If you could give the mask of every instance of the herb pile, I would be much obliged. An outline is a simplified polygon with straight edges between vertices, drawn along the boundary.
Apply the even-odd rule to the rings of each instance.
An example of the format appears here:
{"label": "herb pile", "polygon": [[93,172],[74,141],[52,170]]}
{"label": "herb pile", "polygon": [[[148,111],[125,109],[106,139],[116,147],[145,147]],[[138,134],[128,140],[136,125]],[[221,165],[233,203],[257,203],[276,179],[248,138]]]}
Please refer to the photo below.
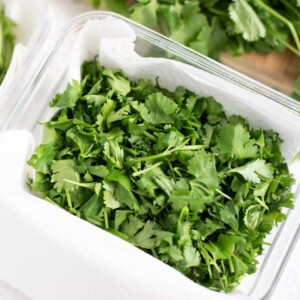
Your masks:
{"label": "herb pile", "polygon": [[135,1],[121,0],[108,1],[104,0],[89,0],[94,7],[101,5],[107,8],[129,16],[134,20],[149,27],[158,29],[164,34],[200,52],[215,58],[225,49],[236,55],[251,51],[261,51],[265,52],[278,51],[288,48],[295,53],[300,56],[300,28],[299,24],[300,14],[300,2],[296,0],[289,1],[283,0],[233,0],[229,1],[219,0],[197,0],[193,1],[183,0],[139,0]]}
{"label": "herb pile", "polygon": [[[126,0],[89,0],[94,7],[101,5],[108,9],[122,14],[144,25],[157,30],[169,37],[197,51],[218,60],[221,52],[226,50],[236,56],[250,51],[269,52],[281,51],[287,48],[300,57],[300,0],[232,0],[228,1],[220,0],[147,0],[130,1]],[[296,85],[294,95],[298,99],[299,89]]]}
{"label": "herb pile", "polygon": [[5,15],[4,9],[0,1],[0,84],[1,84],[6,74],[10,64],[14,48],[15,40],[15,38],[12,32],[12,28],[16,25]]}
{"label": "herb pile", "polygon": [[30,188],[48,201],[120,237],[175,268],[196,282],[214,290],[232,291],[244,276],[256,272],[257,256],[263,252],[264,240],[274,225],[286,218],[281,211],[283,207],[293,207],[290,189],[293,182],[286,163],[280,151],[281,140],[277,133],[260,129],[252,129],[244,118],[238,115],[226,116],[220,104],[210,97],[202,98],[182,87],[170,92],[143,80],[132,84],[120,70],[105,69],[95,62],[85,62],[82,67],[82,83],[69,84],[64,93],[56,95],[49,105],[59,109],[51,119],[44,124],[44,138],[28,162],[36,171],[36,178],[30,181]]}

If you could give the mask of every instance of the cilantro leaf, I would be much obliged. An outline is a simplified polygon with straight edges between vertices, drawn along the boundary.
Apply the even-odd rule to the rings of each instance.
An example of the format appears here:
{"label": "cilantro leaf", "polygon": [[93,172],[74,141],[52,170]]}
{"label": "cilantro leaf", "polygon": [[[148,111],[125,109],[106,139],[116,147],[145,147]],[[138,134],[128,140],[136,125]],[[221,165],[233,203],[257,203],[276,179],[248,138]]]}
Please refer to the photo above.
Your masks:
{"label": "cilantro leaf", "polygon": [[273,178],[274,169],[270,164],[265,162],[265,160],[259,159],[256,160],[248,163],[240,167],[235,168],[230,170],[229,173],[237,173],[241,174],[244,178],[244,179],[248,181],[252,181],[254,183],[260,183],[262,179],[266,179],[265,178],[269,179]]}
{"label": "cilantro leaf", "polygon": [[37,147],[36,146],[35,152],[31,157],[28,162],[29,165],[33,167],[36,171],[44,173],[49,173],[50,171],[51,165],[54,159],[55,159],[56,153],[57,150],[53,146],[52,144],[42,144]]}
{"label": "cilantro leaf", "polygon": [[217,188],[218,184],[218,177],[214,158],[211,154],[207,153],[203,150],[202,150],[195,152],[195,153],[188,163],[188,169],[187,169],[190,174],[194,175],[197,180],[205,184],[209,189],[213,190]]}
{"label": "cilantro leaf", "polygon": [[147,100],[146,100],[145,104],[141,103],[140,104],[133,102],[133,108],[140,112],[142,118],[147,122],[154,125],[158,124],[171,123],[175,122],[175,113],[177,108],[177,104],[172,100],[161,93],[157,92],[149,95]]}
{"label": "cilantro leaf", "polygon": [[247,41],[251,42],[256,41],[260,38],[264,38],[266,35],[266,30],[263,24],[252,7],[247,1],[243,0],[236,0],[229,5],[229,12],[230,18],[234,21],[235,25],[235,29],[236,33],[242,34],[243,38]]}
{"label": "cilantro leaf", "polygon": [[75,168],[74,161],[70,159],[65,159],[67,160],[54,160],[51,166],[51,169],[53,173],[51,177],[51,182],[55,183],[54,186],[57,190],[59,192],[64,192],[62,191],[69,192],[73,190],[74,190],[75,186],[72,182],[79,182],[80,179],[78,174],[75,170]]}
{"label": "cilantro leaf", "polygon": [[109,69],[105,69],[107,70],[103,71],[103,75],[106,75],[107,77],[108,82],[112,88],[112,89],[118,93],[123,96],[126,96],[130,91],[130,82],[119,73],[117,72],[113,72],[113,71]]}
{"label": "cilantro leaf", "polygon": [[183,252],[183,256],[185,261],[185,266],[186,268],[199,266],[200,264],[200,255],[196,248],[190,245],[186,245],[184,248]]}
{"label": "cilantro leaf", "polygon": [[252,158],[257,157],[258,153],[258,148],[255,144],[255,140],[251,139],[248,130],[240,124],[235,125],[227,124],[221,129],[217,138],[217,147],[222,154],[230,154],[234,156],[239,159]]}
{"label": "cilantro leaf", "polygon": [[157,13],[159,5],[157,0],[149,0],[151,1],[144,2],[140,1],[132,7],[133,11],[131,15],[131,19],[148,27],[153,28],[157,25]]}
{"label": "cilantro leaf", "polygon": [[72,84],[69,83],[64,93],[60,95],[60,94],[57,95],[50,104],[51,107],[74,107],[76,103],[80,96],[81,96],[82,92],[81,86],[79,82],[73,79]]}

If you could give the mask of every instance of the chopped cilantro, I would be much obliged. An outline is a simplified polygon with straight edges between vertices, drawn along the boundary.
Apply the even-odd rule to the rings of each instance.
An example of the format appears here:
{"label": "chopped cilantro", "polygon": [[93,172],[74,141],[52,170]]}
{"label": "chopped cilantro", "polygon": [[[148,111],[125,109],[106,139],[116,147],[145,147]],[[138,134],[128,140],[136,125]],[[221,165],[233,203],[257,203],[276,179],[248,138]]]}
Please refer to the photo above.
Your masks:
{"label": "chopped cilantro", "polygon": [[263,252],[263,240],[273,227],[286,217],[281,211],[283,207],[293,207],[293,196],[290,191],[293,180],[280,150],[281,139],[276,132],[252,129],[244,118],[236,115],[227,117],[223,111],[222,106],[211,97],[201,97],[181,87],[174,92],[170,92],[143,80],[132,84],[120,70],[114,71],[106,69],[94,62],[85,62],[82,67],[82,83],[73,81],[63,94],[55,96],[50,105],[59,108],[52,118],[44,124],[45,132],[42,144],[38,146],[28,163],[36,170],[35,179],[30,181],[31,190],[38,192],[45,199],[133,244],[178,270],[196,282],[214,290],[232,291],[245,275],[255,272],[257,265],[257,256]]}

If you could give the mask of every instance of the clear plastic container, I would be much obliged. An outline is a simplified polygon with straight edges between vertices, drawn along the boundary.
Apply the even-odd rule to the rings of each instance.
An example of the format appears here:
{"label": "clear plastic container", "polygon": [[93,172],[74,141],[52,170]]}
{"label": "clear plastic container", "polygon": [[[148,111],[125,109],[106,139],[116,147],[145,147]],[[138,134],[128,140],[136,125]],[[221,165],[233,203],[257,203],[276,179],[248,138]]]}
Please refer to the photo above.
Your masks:
{"label": "clear plastic container", "polygon": [[[48,104],[57,91],[63,90],[70,79],[67,75],[67,71],[70,50],[72,49],[74,40],[78,35],[87,21],[91,19],[102,19],[111,15],[126,22],[135,32],[137,36],[135,49],[141,56],[162,57],[172,58],[193,66],[226,81],[233,88],[239,88],[251,94],[254,98],[259,97],[266,105],[263,109],[268,110],[268,102],[278,109],[273,112],[273,117],[280,117],[280,111],[288,110],[292,114],[295,121],[300,123],[300,103],[270,88],[232,70],[173,41],[159,34],[118,15],[107,12],[94,12],[78,16],[65,28],[44,64],[33,78],[27,89],[3,123],[2,130],[19,129],[26,129],[32,132],[38,143],[41,139],[42,127],[36,122],[46,120],[51,112]],[[260,263],[256,273],[246,278],[234,293],[240,293],[253,299],[269,299],[292,252],[300,231],[300,200],[299,173],[295,190],[295,209],[287,212],[287,219],[275,229],[267,240],[273,244],[265,249],[265,253],[259,257]],[[286,143],[295,144],[292,139]]]}
{"label": "clear plastic container", "polygon": [[0,87],[0,127],[5,115],[9,114],[18,99],[24,92],[33,74],[37,72],[37,68],[41,62],[44,47],[51,25],[51,20],[52,18],[49,0],[4,0],[3,3],[5,14],[14,21],[17,25],[13,28],[13,32],[16,38],[15,42],[16,46],[11,64],[5,77]]}

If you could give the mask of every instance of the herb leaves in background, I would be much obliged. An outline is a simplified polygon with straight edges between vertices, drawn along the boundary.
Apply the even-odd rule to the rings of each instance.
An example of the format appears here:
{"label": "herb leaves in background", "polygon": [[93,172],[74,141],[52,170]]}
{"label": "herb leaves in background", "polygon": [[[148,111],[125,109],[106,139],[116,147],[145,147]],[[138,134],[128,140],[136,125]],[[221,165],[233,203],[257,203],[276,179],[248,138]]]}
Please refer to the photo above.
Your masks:
{"label": "herb leaves in background", "polygon": [[53,118],[44,124],[44,136],[42,144],[38,146],[28,163],[36,170],[36,177],[30,181],[30,188],[48,201],[87,221],[108,231],[140,248],[178,270],[194,281],[213,290],[232,291],[244,276],[256,272],[257,256],[263,252],[264,239],[273,227],[285,218],[282,208],[293,207],[290,189],[293,181],[280,150],[281,140],[276,132],[252,129],[242,116],[234,115],[227,117],[223,111],[222,106],[211,97],[200,97],[182,87],[170,92],[143,80],[132,84],[121,71],[105,69],[95,62],[85,62],[82,67],[82,83],[74,82],[68,86],[63,94],[57,94],[49,105],[58,109]]}
{"label": "herb leaves in background", "polygon": [[[152,28],[157,29],[164,34],[200,52],[212,57],[217,58],[219,53],[225,50],[229,50],[234,55],[252,51],[259,51],[266,52],[279,51],[288,48],[300,57],[300,30],[299,23],[300,15],[299,4],[297,1],[257,0],[233,0],[229,1],[217,0],[200,0],[196,1],[178,0],[164,1],[166,0],[139,0],[135,1],[117,0],[109,1],[110,9],[121,5],[130,12],[130,17],[134,20],[142,24]],[[106,8],[108,1],[90,1],[95,8],[101,4]]]}
{"label": "herb leaves in background", "polygon": [[293,98],[299,101],[300,101],[300,74],[296,81],[294,89],[292,95]]}
{"label": "herb leaves in background", "polygon": [[3,80],[9,67],[11,60],[14,48],[15,42],[15,38],[12,32],[12,28],[16,25],[7,17],[6,17],[3,6],[3,5],[0,1],[0,85]]}
{"label": "herb leaves in background", "polygon": [[249,51],[268,52],[275,52],[282,51],[287,48],[300,57],[300,8],[299,1],[277,0],[233,0],[229,1],[219,0],[199,0],[195,1],[181,0],[145,0],[129,1],[125,0],[101,1],[89,0],[94,7],[101,5],[109,10],[117,12],[129,17],[135,21],[156,30],[173,39],[199,52],[218,60],[221,52],[228,51],[233,55],[240,55]]}

